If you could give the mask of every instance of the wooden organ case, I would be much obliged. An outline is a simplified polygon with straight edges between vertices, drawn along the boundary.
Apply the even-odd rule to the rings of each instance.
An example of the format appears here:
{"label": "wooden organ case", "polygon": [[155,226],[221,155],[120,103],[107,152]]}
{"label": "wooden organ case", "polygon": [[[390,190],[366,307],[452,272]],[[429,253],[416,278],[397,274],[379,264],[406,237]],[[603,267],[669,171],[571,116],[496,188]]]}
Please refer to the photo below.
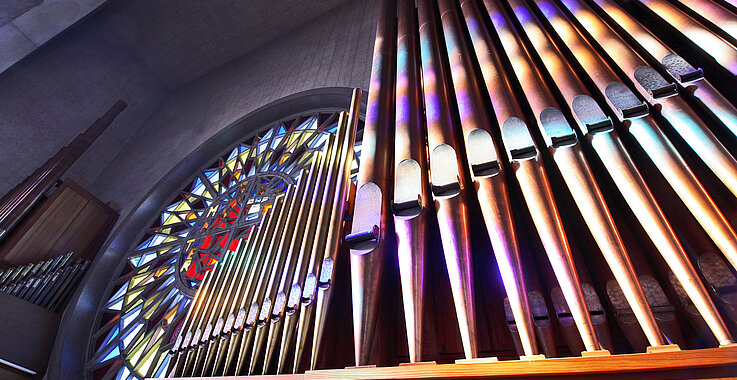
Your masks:
{"label": "wooden organ case", "polygon": [[359,91],[328,147],[277,203],[252,236],[204,278],[170,354],[168,377],[291,374],[296,378],[456,378],[553,376],[629,378],[710,378],[737,374],[737,160],[737,4],[732,0],[417,0],[381,1],[359,170],[355,186],[349,180],[356,129]]}

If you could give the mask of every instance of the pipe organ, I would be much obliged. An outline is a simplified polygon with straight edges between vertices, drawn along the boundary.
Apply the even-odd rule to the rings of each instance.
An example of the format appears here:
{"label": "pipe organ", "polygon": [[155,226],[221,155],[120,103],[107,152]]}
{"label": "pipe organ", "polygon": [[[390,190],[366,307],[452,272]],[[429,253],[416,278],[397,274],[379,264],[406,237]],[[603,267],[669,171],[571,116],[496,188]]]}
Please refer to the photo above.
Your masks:
{"label": "pipe organ", "polygon": [[350,182],[361,92],[355,90],[350,112],[341,114],[338,129],[293,186],[278,198],[259,224],[204,277],[171,350],[167,375],[174,377],[301,373],[318,369],[453,361],[460,364],[509,359],[544,362],[565,356],[608,357],[626,353],[648,355],[708,348],[733,355],[737,330],[737,159],[737,79],[737,6],[730,0],[381,0],[357,182]]}

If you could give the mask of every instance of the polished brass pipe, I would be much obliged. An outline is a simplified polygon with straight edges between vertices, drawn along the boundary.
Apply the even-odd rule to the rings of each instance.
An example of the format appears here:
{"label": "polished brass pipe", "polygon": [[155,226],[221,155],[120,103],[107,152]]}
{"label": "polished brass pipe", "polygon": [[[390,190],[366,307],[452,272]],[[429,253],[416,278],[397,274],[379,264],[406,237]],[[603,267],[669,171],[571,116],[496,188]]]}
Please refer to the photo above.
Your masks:
{"label": "polished brass pipe", "polygon": [[737,44],[737,16],[733,13],[724,8],[718,4],[710,1],[700,0],[677,0],[672,3],[687,12],[686,13],[728,41],[734,46]]}
{"label": "polished brass pipe", "polygon": [[176,357],[170,360],[168,368],[166,372],[171,376],[175,376],[181,369],[177,368],[183,364],[182,355],[182,342],[186,333],[188,332],[202,304],[209,287],[212,282],[211,279],[214,270],[205,273],[201,282],[199,288],[190,304],[188,311],[179,334],[176,339],[175,342],[170,351],[170,355],[176,355]]}
{"label": "polished brass pipe", "polygon": [[448,75],[443,67],[442,52],[439,41],[439,27],[435,23],[435,11],[433,2],[424,0],[417,3],[422,64],[423,91],[426,110],[430,165],[430,177],[437,215],[441,240],[465,356],[468,359],[477,357],[478,353],[475,318],[473,304],[470,235],[470,224],[468,200],[472,184],[463,152],[462,142],[457,138],[459,132],[451,119]]}
{"label": "polished brass pipe", "polygon": [[335,135],[335,146],[329,158],[326,169],[325,186],[320,198],[319,207],[315,209],[316,217],[315,234],[311,245],[307,249],[308,260],[306,267],[306,274],[300,297],[300,320],[297,326],[297,342],[292,373],[296,373],[305,351],[308,331],[312,327],[316,311],[313,302],[316,293],[320,262],[319,254],[324,252],[326,244],[326,236],[329,231],[330,221],[333,205],[333,199],[337,190],[339,166],[341,157],[345,150],[343,144],[347,129],[347,116],[344,112],[339,117],[338,128]]}
{"label": "polished brass pipe", "polygon": [[332,283],[339,256],[339,252],[344,231],[344,222],[349,200],[351,185],[350,177],[352,164],[354,159],[354,147],[360,109],[361,90],[357,88],[353,91],[349,114],[341,113],[339,125],[343,125],[345,132],[340,143],[342,150],[338,164],[337,180],[335,194],[332,201],[333,205],[331,211],[323,256],[320,260],[320,271],[317,277],[317,293],[315,297],[315,321],[310,366],[311,371],[315,369],[322,345],[322,340],[326,326],[327,311],[333,290]]}
{"label": "polished brass pipe", "polygon": [[702,70],[693,66],[684,59],[676,54],[635,19],[611,0],[590,0],[589,4],[599,12],[610,26],[634,48],[653,65],[662,65],[671,76],[680,84],[679,90],[681,94],[689,93],[703,103],[727,128],[733,134],[737,137],[737,109],[717,90],[711,84],[704,76]]}
{"label": "polished brass pipe", "polygon": [[[611,58],[623,69],[636,85],[639,93],[655,106],[700,158],[725,185],[737,197],[737,161],[718,140],[705,124],[678,94],[678,89],[674,83],[670,83],[644,61],[630,46],[595,15],[592,9],[581,0],[560,0],[590,35],[597,37],[589,39],[592,44],[599,44]],[[706,209],[689,209],[702,215],[713,213],[702,225],[722,249],[737,262],[737,237],[728,225],[719,211],[714,206]],[[732,243],[726,246],[718,241],[731,232]],[[705,192],[701,197],[709,197]]]}
{"label": "polished brass pipe", "polygon": [[358,175],[356,200],[351,235],[346,238],[351,248],[351,277],[355,355],[355,365],[371,364],[371,347],[376,327],[376,323],[385,256],[394,252],[393,225],[391,210],[392,190],[391,181],[393,168],[394,116],[394,83],[396,33],[395,27],[396,11],[396,0],[381,0],[373,57],[365,123],[362,143],[361,164]]}
{"label": "polished brass pipe", "polygon": [[[526,94],[535,93],[526,97],[536,117],[543,139],[588,227],[621,288],[625,289],[624,294],[651,345],[655,346],[666,344],[648,305],[646,296],[639,283],[637,275],[591,169],[583,154],[576,132],[572,129],[545,83],[541,73],[534,65],[528,51],[521,45],[520,36],[525,30],[517,30],[516,37],[508,36],[518,41],[517,46],[508,50],[516,52],[510,58],[514,63],[513,67],[524,75],[518,78],[527,88]],[[526,12],[521,0],[512,0],[509,5],[519,12]],[[532,17],[527,13],[523,19],[528,20]],[[507,39],[509,45],[513,43]]]}
{"label": "polished brass pipe", "polygon": [[[248,275],[243,284],[242,289],[239,293],[236,307],[234,308],[235,314],[232,324],[227,323],[223,331],[230,331],[230,338],[227,345],[227,352],[223,370],[224,374],[230,374],[231,365],[240,345],[243,333],[243,328],[247,312],[246,308],[252,296],[257,275],[259,274],[265,258],[264,251],[264,245],[271,238],[273,231],[273,227],[276,221],[276,204],[264,215],[255,241],[252,247],[253,253],[253,258],[247,271]],[[234,366],[239,369],[237,361]]]}
{"label": "polished brass pipe", "polygon": [[316,158],[311,161],[309,172],[303,172],[302,174],[305,178],[305,189],[301,194],[301,198],[299,202],[299,207],[294,208],[295,218],[292,237],[291,241],[287,240],[282,241],[283,246],[279,249],[286,252],[287,256],[285,264],[285,269],[282,273],[275,291],[275,295],[270,318],[271,323],[264,362],[264,373],[268,368],[272,359],[273,354],[277,345],[278,334],[281,330],[283,326],[283,318],[287,302],[287,295],[296,271],[298,267],[298,263],[300,256],[298,250],[308,217],[310,202],[315,191],[320,159]]}
{"label": "polished brass pipe", "polygon": [[204,350],[204,355],[201,367],[197,361],[194,367],[194,375],[204,376],[207,369],[214,359],[218,341],[217,337],[212,335],[217,325],[224,323],[223,316],[229,306],[228,303],[233,292],[233,287],[239,268],[248,255],[243,253],[243,250],[248,244],[242,240],[239,241],[236,249],[233,253],[236,257],[230,267],[226,268],[227,273],[218,295],[217,299],[213,305],[213,309],[204,328],[200,344],[201,348],[200,351]]}
{"label": "polished brass pipe", "polygon": [[196,363],[201,357],[202,344],[201,343],[202,333],[207,322],[213,311],[214,305],[221,293],[223,283],[229,274],[228,270],[236,256],[229,251],[224,252],[225,257],[222,261],[223,265],[219,269],[209,296],[195,324],[193,325],[194,329],[188,348],[189,352],[182,375],[187,376],[193,373],[196,367]]}
{"label": "polished brass pipe", "polygon": [[[307,273],[301,297],[301,320],[297,328],[297,349],[295,355],[295,362],[293,370],[295,373],[305,351],[308,329],[313,327],[313,319],[316,311],[313,302],[316,296],[319,267],[322,262],[321,254],[325,255],[326,241],[330,227],[333,208],[335,203],[334,199],[339,190],[338,186],[343,182],[339,177],[342,159],[346,152],[345,139],[348,131],[347,114],[343,111],[338,118],[338,125],[335,135],[335,146],[330,157],[324,191],[321,196],[320,205],[315,234],[309,254],[309,260],[307,266]],[[318,355],[313,355],[311,359],[316,359]]]}
{"label": "polished brass pipe", "polygon": [[[273,203],[272,211],[272,215],[264,233],[263,239],[257,248],[256,264],[252,270],[255,275],[249,278],[250,282],[247,286],[246,296],[241,302],[242,306],[239,311],[239,316],[244,315],[244,317],[235,320],[234,328],[243,330],[245,332],[252,330],[253,313],[257,313],[258,306],[254,306],[253,301],[260,297],[263,282],[262,279],[270,272],[275,256],[271,250],[274,241],[278,240],[280,227],[282,227],[285,213],[284,210],[289,208],[290,199],[280,195]],[[236,374],[238,374],[243,363],[246,349],[245,351],[242,344],[236,362]],[[245,314],[240,314],[240,310],[246,310]]]}
{"label": "polished brass pipe", "polygon": [[422,113],[423,105],[419,69],[420,61],[417,32],[416,9],[412,0],[399,0],[398,12],[397,73],[396,91],[394,197],[393,201],[394,223],[397,236],[397,251],[400,274],[405,323],[410,362],[422,361],[423,326],[422,321],[425,258],[429,249],[430,225],[431,219],[427,210],[431,205],[426,146],[417,142],[426,141],[426,132]]}
{"label": "polished brass pipe", "polygon": [[299,320],[302,293],[306,287],[310,266],[311,252],[318,226],[322,222],[320,213],[324,191],[329,176],[331,159],[337,146],[335,136],[329,135],[324,156],[321,161],[317,173],[315,191],[311,196],[305,223],[303,238],[298,244],[293,245],[289,248],[297,250],[298,260],[295,273],[291,279],[291,285],[286,307],[289,311],[285,325],[293,327],[285,331],[282,337],[283,350],[280,354],[280,369],[285,364],[282,360],[286,358],[286,354]]}
{"label": "polished brass pipe", "polygon": [[[511,310],[514,315],[524,355],[530,356],[538,353],[522,270],[517,245],[508,192],[505,182],[504,170],[498,161],[498,141],[494,142],[491,131],[491,124],[482,100],[480,87],[482,80],[474,73],[473,60],[478,58],[484,78],[500,75],[490,71],[499,69],[493,60],[499,58],[493,55],[488,35],[480,26],[482,22],[479,11],[473,1],[461,1],[461,8],[474,45],[469,47],[463,36],[463,26],[453,3],[449,1],[440,1],[441,18],[456,97],[459,101],[459,112],[468,158],[478,193],[483,216],[508,298]],[[486,85],[497,86],[503,84],[486,81]],[[493,164],[494,170],[479,169]],[[478,49],[477,58],[473,56],[473,48]],[[488,89],[493,91],[499,88]]]}
{"label": "polished brass pipe", "polygon": [[240,312],[240,308],[251,281],[250,279],[256,271],[255,267],[258,256],[257,247],[260,246],[265,234],[267,222],[266,217],[270,218],[271,212],[267,212],[262,219],[261,228],[255,229],[250,233],[247,249],[248,260],[241,267],[237,275],[238,280],[236,284],[234,293],[230,303],[229,309],[221,330],[216,329],[213,334],[220,334],[221,339],[218,342],[218,347],[212,374],[215,375],[224,375],[229,369],[229,361],[225,359],[232,340],[238,335],[234,332],[233,327]]}
{"label": "polished brass pipe", "polygon": [[[213,376],[219,373],[223,373],[219,369],[225,358],[225,352],[230,336],[231,329],[235,319],[235,309],[242,289],[243,283],[247,276],[246,272],[251,265],[254,257],[253,250],[253,246],[256,239],[256,228],[252,228],[248,236],[246,244],[241,253],[244,257],[244,261],[238,264],[235,275],[228,291],[229,297],[226,302],[227,307],[223,308],[222,314],[218,319],[212,333],[212,339],[217,341],[216,346],[215,355],[213,359],[213,367],[202,375]],[[210,365],[206,363],[206,368]]]}
{"label": "polished brass pipe", "polygon": [[[507,115],[497,115],[497,119],[501,122],[502,139],[529,210],[567,304],[574,319],[586,351],[597,351],[602,349],[597,338],[567,239],[542,161],[536,146],[530,135],[519,106],[513,104],[514,113]],[[514,52],[519,49],[512,31],[499,3],[493,0],[488,0],[483,2],[491,18],[493,26],[502,41],[507,54],[513,53],[510,57],[517,75],[524,74],[520,79],[524,84],[528,80],[535,80],[529,64],[525,65]],[[532,94],[532,96],[544,96],[541,94]]]}
{"label": "polished brass pipe", "polygon": [[294,263],[289,259],[293,256],[288,252],[289,244],[294,236],[295,228],[301,207],[304,202],[304,196],[308,181],[308,175],[305,170],[301,174],[297,184],[296,189],[292,195],[293,200],[285,212],[286,218],[284,226],[281,234],[284,238],[279,239],[279,246],[274,250],[278,258],[277,266],[271,271],[266,289],[259,313],[258,318],[255,323],[257,330],[254,348],[249,367],[250,374],[254,371],[255,360],[257,360],[259,355],[265,331],[269,330],[268,326],[269,318],[272,312],[275,298],[279,283],[278,282],[281,278],[287,266]]}
{"label": "polished brass pipe", "polygon": [[[628,202],[643,226],[671,268],[721,344],[729,344],[732,339],[714,305],[654,198],[637,172],[620,170],[623,166],[634,166],[619,140],[594,138],[591,142],[601,157],[608,157],[615,160],[602,159],[605,166],[623,193],[624,199]],[[641,100],[625,85],[618,81],[617,76],[583,39],[557,7],[546,0],[536,0],[539,9],[557,34],[564,41],[578,61],[591,73],[590,77],[607,99],[607,103],[627,127],[637,124],[632,132],[639,133],[641,137],[639,141],[648,152],[663,149],[660,153],[671,152],[672,147],[658,129],[653,126],[648,113],[648,105]],[[594,115],[585,103],[594,102],[589,98],[579,98],[578,105],[574,102],[573,109],[579,118],[603,119]],[[661,166],[661,173],[666,174],[662,170],[688,170],[675,161],[680,160],[680,156],[670,156],[668,166]],[[655,155],[650,158],[666,160],[666,157]]]}
{"label": "polished brass pipe", "polygon": [[[268,260],[262,271],[256,286],[256,291],[252,299],[245,323],[251,329],[256,329],[255,338],[255,343],[261,343],[264,331],[265,330],[257,328],[259,317],[265,311],[267,317],[270,312],[270,304],[268,305],[264,302],[271,280],[280,276],[286,256],[283,251],[278,249],[280,247],[283,240],[289,240],[291,234],[287,234],[288,227],[287,223],[291,217],[292,206],[295,202],[296,197],[297,186],[292,185],[288,189],[285,197],[284,204],[279,213],[277,223],[272,237],[266,249]],[[249,376],[255,368],[255,362],[258,357],[260,346],[254,345],[251,354],[250,363],[248,367]],[[241,350],[239,362],[245,360],[247,353]]]}
{"label": "polished brass pipe", "polygon": [[305,193],[303,202],[295,230],[296,237],[289,246],[290,258],[291,263],[282,277],[276,299],[282,300],[277,302],[272,313],[272,321],[286,319],[283,324],[285,327],[283,331],[278,360],[278,366],[277,373],[282,373],[285,367],[287,353],[292,341],[293,334],[296,328],[296,323],[298,315],[302,285],[306,265],[308,259],[306,251],[300,249],[307,234],[308,226],[312,224],[312,218],[313,201],[317,196],[317,189],[322,183],[321,174],[325,170],[326,154],[319,159],[315,159],[311,165],[315,166],[310,171],[310,175],[308,183],[308,188]]}
{"label": "polished brass pipe", "polygon": [[665,0],[638,0],[646,7],[650,9],[663,23],[670,24],[690,40],[697,46],[717,61],[721,65],[735,75],[737,75],[737,49],[733,46],[685,14],[679,9]]}

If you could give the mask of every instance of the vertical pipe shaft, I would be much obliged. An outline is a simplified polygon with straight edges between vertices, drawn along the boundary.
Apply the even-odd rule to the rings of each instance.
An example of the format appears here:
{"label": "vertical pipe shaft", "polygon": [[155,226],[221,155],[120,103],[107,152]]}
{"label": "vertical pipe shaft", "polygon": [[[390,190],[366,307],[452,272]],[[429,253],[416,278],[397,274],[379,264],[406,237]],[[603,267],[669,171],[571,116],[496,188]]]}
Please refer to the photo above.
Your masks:
{"label": "vertical pipe shaft", "polygon": [[450,111],[450,90],[447,74],[444,69],[439,39],[439,27],[435,23],[434,7],[432,2],[425,0],[418,3],[418,15],[422,64],[423,91],[426,110],[427,127],[430,161],[430,176],[444,255],[449,278],[465,356],[468,359],[477,357],[477,342],[475,317],[473,313],[472,272],[471,267],[470,225],[468,199],[472,186],[457,127],[452,123]]}
{"label": "vertical pipe shaft", "polygon": [[362,236],[360,240],[352,242],[348,239],[351,246],[351,275],[354,330],[355,358],[356,365],[365,365],[371,362],[370,354],[375,331],[378,308],[380,297],[379,290],[381,282],[385,256],[393,253],[395,249],[392,236],[393,230],[391,213],[394,128],[393,127],[394,70],[396,66],[395,56],[396,32],[395,28],[396,12],[396,2],[392,0],[382,0],[375,42],[365,124],[362,144],[361,165],[358,175],[358,186],[352,231],[352,235]]}
{"label": "vertical pipe shaft", "polygon": [[[527,300],[513,223],[503,170],[497,160],[479,159],[487,150],[498,160],[499,152],[491,137],[491,123],[485,109],[481,96],[481,79],[475,74],[473,62],[473,48],[466,43],[461,22],[454,5],[451,1],[440,1],[441,18],[454,88],[458,104],[466,150],[471,167],[488,233],[516,323],[525,356],[539,353],[532,328],[531,314]],[[488,62],[490,52],[484,35],[479,35],[480,24],[473,23],[481,21],[475,4],[464,0],[461,5],[467,21],[472,20],[472,41],[487,54],[482,54],[482,61]],[[479,170],[482,165],[496,164],[496,169],[491,172]],[[485,142],[477,138],[484,135]]]}
{"label": "vertical pipe shaft", "polygon": [[414,1],[408,0],[400,0],[398,11],[397,73],[396,92],[394,197],[393,201],[394,223],[397,236],[397,252],[401,279],[405,321],[410,362],[422,361],[423,326],[422,321],[424,282],[424,270],[426,253],[430,247],[430,225],[431,219],[428,215],[431,206],[426,147],[423,143],[427,138],[422,113],[422,96],[419,72],[419,56],[416,15]]}

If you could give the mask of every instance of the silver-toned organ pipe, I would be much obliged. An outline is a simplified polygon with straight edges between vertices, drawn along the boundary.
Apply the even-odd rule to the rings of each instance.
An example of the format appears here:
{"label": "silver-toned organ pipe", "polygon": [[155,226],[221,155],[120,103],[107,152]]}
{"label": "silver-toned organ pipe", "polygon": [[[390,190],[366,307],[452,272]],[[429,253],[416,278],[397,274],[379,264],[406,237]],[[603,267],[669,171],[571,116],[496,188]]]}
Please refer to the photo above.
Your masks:
{"label": "silver-toned organ pipe", "polygon": [[[642,95],[649,97],[651,102],[689,145],[731,191],[737,196],[737,162],[711,132],[706,125],[676,92],[675,85],[666,81],[660,74],[650,67],[600,20],[594,17],[589,7],[578,0],[563,0],[563,4],[568,8],[590,33],[596,32],[598,41],[620,67],[632,77]],[[715,243],[737,269],[737,235],[715,203],[684,162],[673,167],[680,169],[681,173],[677,174],[670,170],[661,171],[673,188]],[[643,146],[650,153],[657,154],[664,150],[657,147],[648,149]],[[678,160],[679,156],[674,150],[670,155],[660,156],[663,160],[671,156]],[[648,138],[644,137],[637,140],[641,143]],[[631,129],[632,133],[640,129]]]}
{"label": "silver-toned organ pipe", "polygon": [[[462,149],[457,130],[451,119],[448,74],[443,66],[442,55],[439,38],[440,28],[435,21],[435,3],[425,0],[418,3],[418,17],[422,64],[422,74],[428,138],[428,147],[430,162],[430,178],[444,256],[449,277],[465,357],[468,359],[477,357],[476,324],[473,301],[473,285],[471,265],[470,220],[468,201],[471,183],[465,158],[461,155]],[[492,171],[495,159],[491,159]]]}
{"label": "silver-toned organ pipe", "polygon": [[[458,107],[467,156],[486,226],[499,268],[525,356],[531,356],[539,353],[533,327],[516,239],[508,192],[505,182],[504,170],[499,162],[499,141],[495,143],[492,137],[491,123],[483,105],[480,87],[482,83],[474,72],[472,47],[466,44],[459,15],[452,1],[440,1],[441,18],[454,88],[458,102]],[[467,21],[474,18],[479,23],[480,16],[475,4],[465,1],[460,3]],[[487,53],[483,57],[489,60],[488,36],[472,34],[474,45],[483,45]]]}
{"label": "silver-toned organ pipe", "polygon": [[737,136],[737,109],[705,78],[702,70],[692,65],[686,60],[674,52],[641,24],[611,0],[594,0],[593,3],[589,3],[616,32],[627,41],[630,46],[637,50],[639,54],[655,67],[661,64],[679,85],[680,94],[690,93],[704,104],[708,110],[716,116],[727,128],[731,133]]}
{"label": "silver-toned organ pipe", "polygon": [[380,298],[379,290],[382,279],[385,256],[394,251],[393,224],[391,205],[393,187],[391,183],[394,151],[394,71],[396,67],[396,0],[382,0],[380,4],[379,19],[376,33],[361,156],[361,166],[358,174],[354,216],[351,233],[346,239],[351,249],[350,254],[354,336],[356,365],[370,364],[371,347],[376,325],[376,315]]}
{"label": "silver-toned organ pipe", "polygon": [[[631,199],[627,198],[639,221],[648,226],[660,226],[660,228],[651,228],[647,231],[659,249],[669,249],[670,246],[662,244],[670,238],[672,242],[677,242],[668,225],[629,155],[624,149],[610,119],[604,113],[577,76],[553,42],[524,2],[520,0],[511,0],[510,4],[530,43],[542,59],[542,63],[554,80],[555,84],[572,110],[577,130],[593,148],[593,153],[600,158],[608,170],[624,174],[615,177],[615,184],[622,194],[637,195]],[[641,323],[651,344],[658,341],[659,333],[648,328],[647,323]],[[666,331],[674,331],[673,335],[680,335],[677,328],[670,327],[671,323],[666,319],[660,318],[661,324],[668,323]],[[590,56],[589,64],[596,66],[596,57]],[[649,203],[633,202],[637,199],[643,200],[652,199]],[[623,276],[627,271],[613,272],[617,276]],[[637,307],[633,306],[634,313],[644,313]],[[632,295],[626,295],[626,299],[633,299]],[[639,316],[638,319],[648,320]],[[629,287],[628,292],[633,291]],[[607,147],[614,149],[603,149]]]}
{"label": "silver-toned organ pipe", "polygon": [[352,164],[354,159],[354,147],[359,117],[361,94],[360,89],[354,89],[351,100],[350,113],[341,113],[339,121],[338,128],[344,130],[337,135],[342,139],[339,143],[341,148],[341,153],[337,162],[336,186],[332,201],[332,206],[325,243],[324,252],[321,259],[318,257],[320,267],[317,276],[317,280],[315,300],[315,321],[311,354],[310,368],[314,370],[321,350],[325,331],[328,309],[334,288],[332,283],[338,263],[340,253],[342,248],[341,240],[344,229],[344,222],[349,202],[351,185],[350,177]]}
{"label": "silver-toned organ pipe", "polygon": [[733,46],[737,46],[737,15],[729,11],[715,2],[702,0],[677,0],[672,3],[684,10],[693,18],[699,21],[701,24],[706,26],[726,40],[730,42]]}
{"label": "silver-toned organ pipe", "polygon": [[[314,191],[309,195],[310,199],[305,222],[303,236],[293,241],[292,248],[298,252],[298,261],[292,279],[286,307],[292,313],[287,313],[285,321],[285,332],[282,336],[282,349],[279,360],[279,374],[285,369],[286,361],[286,355],[301,320],[305,319],[301,306],[302,294],[314,284],[308,275],[312,247],[318,227],[321,221],[321,203],[329,175],[331,158],[335,149],[335,136],[331,135],[326,144],[325,153],[321,158],[316,174]],[[295,354],[295,360],[289,370],[292,372],[296,371],[295,367],[299,365]],[[304,343],[306,337],[303,337],[302,344]],[[295,344],[300,345],[299,339]]]}
{"label": "silver-toned organ pipe", "polygon": [[394,214],[394,224],[397,237],[397,254],[400,270],[403,302],[410,362],[422,361],[423,330],[422,317],[424,301],[424,271],[427,252],[431,247],[430,230],[432,219],[429,214],[432,210],[432,197],[430,191],[427,153],[425,145],[420,143],[426,140],[426,132],[423,117],[423,107],[419,68],[421,59],[418,44],[416,9],[412,0],[400,0],[398,6],[397,73],[395,95],[396,109],[395,122],[394,197],[392,203],[392,210]]}
{"label": "silver-toned organ pipe", "polygon": [[[576,133],[566,119],[553,95],[546,85],[541,73],[534,65],[532,58],[522,45],[520,36],[524,31],[516,30],[510,24],[506,32],[516,32],[505,36],[506,46],[510,47],[508,52],[519,81],[524,84],[527,90],[525,94],[534,114],[546,148],[550,153],[562,175],[584,220],[621,288],[625,290],[624,294],[652,346],[656,346],[665,344],[654,317],[648,306],[646,297],[637,279],[637,275],[604,199],[602,192],[584,155]],[[602,325],[605,320],[595,324],[600,337],[605,336],[607,327]],[[596,295],[589,293],[586,300],[594,305],[599,301],[589,299]],[[516,10],[517,1],[513,1],[509,4]]]}
{"label": "silver-toned organ pipe", "polygon": [[666,0],[639,0],[643,5],[651,10],[663,23],[670,24],[689,39],[697,46],[708,54],[722,66],[733,74],[737,76],[737,48],[707,29],[696,21],[691,18]]}
{"label": "silver-toned organ pipe", "polygon": [[[597,339],[578,275],[547,176],[543,167],[542,159],[534,142],[529,134],[527,123],[520,117],[525,117],[517,104],[514,113],[509,115],[497,115],[501,128],[504,145],[537,230],[551,265],[587,351],[596,351],[602,348]],[[494,27],[502,40],[509,37],[509,24],[503,15],[499,2],[488,0],[484,4]],[[505,50],[510,49],[505,43]],[[535,79],[531,76],[524,79]]]}
{"label": "silver-toned organ pipe", "polygon": [[[654,161],[659,160],[661,173],[665,174],[675,169],[682,180],[686,180],[693,175],[673,147],[652,120],[646,103],[637,97],[627,86],[620,82],[618,77],[583,39],[583,38],[557,7],[546,0],[536,0],[538,8],[550,23],[558,36],[562,39],[582,66],[587,68],[589,76],[606,99],[607,103],[626,127],[636,126],[630,131],[639,134],[639,142]],[[642,225],[654,241],[694,303],[721,344],[729,344],[732,339],[713,303],[669,225],[651,194],[638,191],[639,195],[622,193],[628,202],[639,201],[638,206],[648,205],[645,209],[652,215],[646,221],[641,220]],[[619,172],[613,167],[607,169],[616,182],[626,181],[632,183],[643,181],[629,177],[632,173]],[[612,140],[601,140],[600,148],[593,142],[595,149],[604,151],[623,150],[622,146],[612,145]],[[624,174],[630,178],[616,178]],[[657,218],[660,222],[651,224]],[[574,113],[577,107],[573,104]],[[638,219],[645,215],[639,214]]]}

